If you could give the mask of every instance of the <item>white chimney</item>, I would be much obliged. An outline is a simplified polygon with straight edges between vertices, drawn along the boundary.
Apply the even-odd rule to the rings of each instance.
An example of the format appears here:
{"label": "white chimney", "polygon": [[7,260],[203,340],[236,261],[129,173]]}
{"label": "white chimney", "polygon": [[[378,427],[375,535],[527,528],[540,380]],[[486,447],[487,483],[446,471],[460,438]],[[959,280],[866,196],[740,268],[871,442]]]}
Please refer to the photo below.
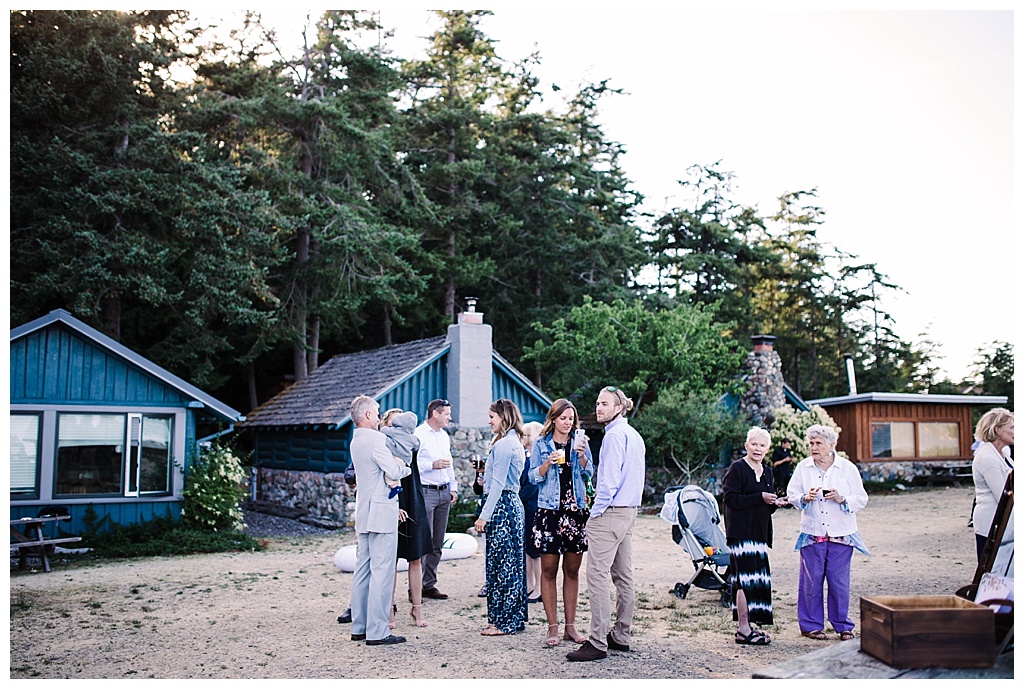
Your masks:
{"label": "white chimney", "polygon": [[857,395],[857,390],[853,359],[852,354],[844,354],[849,385],[849,395],[853,396]]}
{"label": "white chimney", "polygon": [[448,357],[448,398],[452,406],[452,422],[461,427],[472,428],[483,428],[488,426],[488,409],[492,401],[492,326],[483,323],[483,313],[476,311],[477,298],[468,297],[466,310],[458,315],[458,323],[448,327],[447,339],[451,346]]}

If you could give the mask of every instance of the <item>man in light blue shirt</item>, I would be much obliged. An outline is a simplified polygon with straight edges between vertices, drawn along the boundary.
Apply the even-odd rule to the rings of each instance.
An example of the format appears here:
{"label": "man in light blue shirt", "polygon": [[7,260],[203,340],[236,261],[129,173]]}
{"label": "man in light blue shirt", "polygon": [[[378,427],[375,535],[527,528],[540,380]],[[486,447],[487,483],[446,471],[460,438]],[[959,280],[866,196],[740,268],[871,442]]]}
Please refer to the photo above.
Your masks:
{"label": "man in light blue shirt", "polygon": [[[587,661],[606,658],[608,649],[629,652],[630,631],[635,605],[632,559],[632,528],[642,499],[645,480],[645,444],[638,432],[630,426],[625,416],[633,407],[632,402],[620,389],[610,386],[600,391],[596,406],[596,416],[599,423],[606,424],[600,454],[594,500],[586,529],[588,545],[587,582],[591,611],[589,638],[580,648],[567,654],[569,661]],[[611,581],[616,587],[616,619],[613,627],[611,622]]]}

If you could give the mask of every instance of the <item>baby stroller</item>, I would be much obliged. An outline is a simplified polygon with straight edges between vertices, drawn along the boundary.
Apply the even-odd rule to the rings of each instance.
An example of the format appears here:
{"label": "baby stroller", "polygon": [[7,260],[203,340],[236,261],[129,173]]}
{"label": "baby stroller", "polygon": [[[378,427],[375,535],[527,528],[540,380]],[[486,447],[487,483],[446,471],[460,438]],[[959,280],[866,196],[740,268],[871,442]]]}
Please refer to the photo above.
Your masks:
{"label": "baby stroller", "polygon": [[695,569],[694,575],[685,583],[678,582],[670,592],[681,599],[685,598],[691,586],[713,591],[721,591],[721,606],[731,608],[732,600],[731,588],[727,580],[730,561],[725,534],[721,526],[721,517],[716,500],[712,494],[695,485],[669,487],[665,494],[661,517],[672,525],[673,540],[688,553]]}

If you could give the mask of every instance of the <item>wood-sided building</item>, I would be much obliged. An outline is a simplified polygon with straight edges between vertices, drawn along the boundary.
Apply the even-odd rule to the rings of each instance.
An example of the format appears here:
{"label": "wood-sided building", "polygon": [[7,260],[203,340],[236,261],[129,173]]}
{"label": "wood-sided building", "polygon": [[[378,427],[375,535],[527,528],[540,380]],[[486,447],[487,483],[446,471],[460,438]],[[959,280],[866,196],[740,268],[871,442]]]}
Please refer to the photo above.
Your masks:
{"label": "wood-sided building", "polygon": [[482,313],[471,310],[461,313],[457,324],[449,326],[447,335],[333,357],[302,382],[296,383],[248,414],[239,426],[251,439],[254,460],[253,499],[258,502],[301,510],[323,521],[346,523],[351,496],[341,476],[350,463],[349,446],[354,428],[348,411],[353,398],[368,394],[380,404],[381,411],[395,407],[414,412],[422,423],[427,405],[433,399],[449,400],[452,410],[452,423],[449,429],[457,478],[468,493],[474,475],[470,461],[472,455],[485,455],[492,434],[487,424],[489,404],[500,397],[513,400],[527,421],[543,421],[552,400],[493,349],[491,326],[483,323]]}
{"label": "wood-sided building", "polygon": [[10,331],[10,519],[34,516],[43,508],[59,505],[68,509],[72,519],[63,529],[79,534],[85,527],[83,517],[90,506],[99,517],[124,525],[147,521],[156,516],[179,517],[184,474],[203,443],[231,430],[233,424],[242,418],[242,414],[60,309]]}
{"label": "wood-sided building", "polygon": [[[836,449],[845,453],[853,462],[864,463],[945,464],[970,461],[974,456],[971,449],[974,429],[972,412],[975,407],[1006,404],[1006,396],[942,395],[901,393],[862,393],[807,401],[811,404],[823,407],[841,429]],[[862,474],[870,469],[862,466]]]}

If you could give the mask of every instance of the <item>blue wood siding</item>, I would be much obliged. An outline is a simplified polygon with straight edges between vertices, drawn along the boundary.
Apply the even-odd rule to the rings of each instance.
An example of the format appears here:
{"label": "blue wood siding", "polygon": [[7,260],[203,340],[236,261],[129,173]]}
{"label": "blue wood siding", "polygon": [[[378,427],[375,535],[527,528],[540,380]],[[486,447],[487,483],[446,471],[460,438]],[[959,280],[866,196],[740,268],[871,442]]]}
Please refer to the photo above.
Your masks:
{"label": "blue wood siding", "polygon": [[543,422],[545,418],[550,405],[539,397],[531,390],[525,388],[521,382],[501,365],[496,362],[493,369],[492,388],[492,399],[504,398],[512,400],[519,408],[525,422],[536,421]]}
{"label": "blue wood siding", "polygon": [[188,400],[183,394],[117,357],[77,336],[66,328],[56,325],[29,334],[12,342],[10,349],[10,403],[60,404],[65,403],[129,404],[160,406],[184,406]]}
{"label": "blue wood siding", "polygon": [[351,424],[347,423],[340,428],[331,428],[323,427],[311,429],[305,428],[286,430],[259,430],[254,432],[254,461],[257,466],[298,471],[315,471],[327,473],[343,472],[349,464],[349,446],[352,430]]}
{"label": "blue wood siding", "polygon": [[[96,502],[87,504],[70,504],[57,501],[49,504],[66,506],[72,519],[59,525],[48,525],[45,533],[49,536],[57,536],[59,531],[66,534],[81,535],[87,530],[84,518],[87,508],[91,504],[101,521],[108,514],[111,520],[101,528],[105,531],[110,529],[110,524],[126,525],[150,521],[155,517],[170,517],[175,520],[180,519],[181,509],[180,502],[175,501],[145,502],[138,501],[109,503]],[[36,516],[41,509],[39,505],[24,505],[12,504],[10,510],[10,519],[17,519]],[[74,544],[64,546],[74,548]]]}
{"label": "blue wood siding", "polygon": [[447,354],[432,361],[402,380],[397,386],[386,392],[378,400],[382,411],[392,408],[398,408],[415,413],[420,422],[425,420],[427,404],[434,399],[447,397]]}

